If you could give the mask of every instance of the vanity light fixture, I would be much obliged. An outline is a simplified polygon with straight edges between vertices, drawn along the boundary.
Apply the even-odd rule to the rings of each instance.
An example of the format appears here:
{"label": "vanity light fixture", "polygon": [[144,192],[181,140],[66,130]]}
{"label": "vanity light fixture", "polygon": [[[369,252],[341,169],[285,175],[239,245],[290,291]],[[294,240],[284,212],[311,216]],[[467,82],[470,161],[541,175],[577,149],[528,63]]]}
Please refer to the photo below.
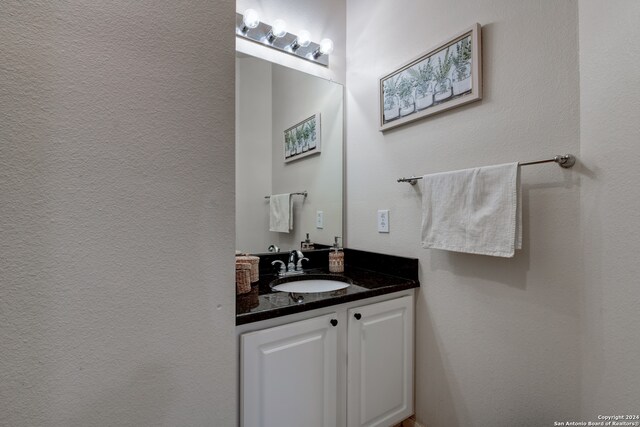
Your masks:
{"label": "vanity light fixture", "polygon": [[312,42],[309,32],[305,30],[301,30],[298,35],[286,32],[286,23],[281,19],[276,19],[272,26],[260,21],[258,13],[252,9],[247,9],[244,14],[236,13],[236,37],[243,38],[306,60],[318,64],[325,66],[329,66],[329,56],[333,51],[333,42],[329,39],[325,38],[319,43]]}

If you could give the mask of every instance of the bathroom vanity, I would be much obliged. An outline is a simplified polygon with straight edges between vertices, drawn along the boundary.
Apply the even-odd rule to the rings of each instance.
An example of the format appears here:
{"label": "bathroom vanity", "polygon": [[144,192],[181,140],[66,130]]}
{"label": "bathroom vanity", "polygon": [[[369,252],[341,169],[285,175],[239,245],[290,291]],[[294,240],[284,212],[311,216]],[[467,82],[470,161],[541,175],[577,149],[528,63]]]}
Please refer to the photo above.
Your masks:
{"label": "bathroom vanity", "polygon": [[[236,330],[240,355],[240,400],[239,421],[241,427],[302,427],[391,426],[413,414],[414,294],[418,283],[418,260],[355,250],[344,249],[345,272],[329,274],[329,249],[305,251],[304,274],[296,292],[279,292],[271,287],[278,278],[273,262],[286,274],[292,274],[290,252],[302,247],[328,248],[337,236],[344,236],[343,182],[344,166],[344,88],[337,83],[238,53],[236,63],[236,249],[243,253],[275,252],[260,255],[260,279],[251,292],[237,297]],[[291,128],[312,115],[317,118],[321,151],[291,159]],[[272,195],[295,194],[292,203],[293,220],[288,233],[270,231],[270,202]],[[299,293],[301,283],[314,276],[333,289],[325,292]],[[281,247],[289,252],[278,252]]]}
{"label": "bathroom vanity", "polygon": [[[331,292],[296,294],[274,291],[268,286],[278,278],[273,274],[263,274],[255,295],[238,296],[237,331],[240,353],[240,423],[242,427],[259,426],[390,426],[413,414],[414,295],[418,282],[417,260],[345,249],[346,268],[344,273],[334,275],[351,283],[347,288]],[[304,254],[311,259],[308,273],[330,275],[321,268],[329,251],[313,251]],[[261,265],[268,265],[278,254],[261,258]]]}

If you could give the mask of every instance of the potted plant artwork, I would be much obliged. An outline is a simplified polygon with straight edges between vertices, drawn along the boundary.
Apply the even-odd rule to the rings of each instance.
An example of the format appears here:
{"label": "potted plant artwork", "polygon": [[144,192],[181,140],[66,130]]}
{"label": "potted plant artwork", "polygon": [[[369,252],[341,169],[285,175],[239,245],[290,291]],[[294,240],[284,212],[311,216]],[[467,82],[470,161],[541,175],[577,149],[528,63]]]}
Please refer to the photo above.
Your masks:
{"label": "potted plant artwork", "polygon": [[435,69],[434,77],[436,84],[436,88],[434,98],[434,102],[440,102],[448,99],[452,97],[451,80],[449,77],[452,67],[452,58],[449,52],[449,48],[447,48],[443,59],[442,57],[438,57],[438,64]]}
{"label": "potted plant artwork", "polygon": [[291,136],[290,132],[285,132],[285,158],[290,156],[291,154]]}
{"label": "potted plant artwork", "polygon": [[426,117],[482,99],[482,75],[481,26],[477,23],[428,50],[417,57],[399,66],[393,71],[379,78],[379,115],[380,131],[384,132],[422,118]]}
{"label": "potted plant artwork", "polygon": [[413,81],[408,75],[402,74],[400,80],[398,84],[398,95],[400,99],[400,115],[405,116],[414,112],[415,110],[415,102],[413,86]]}
{"label": "potted plant artwork", "polygon": [[396,119],[400,116],[400,108],[398,99],[397,95],[398,89],[398,83],[401,75],[398,75],[385,81],[383,90],[384,94],[384,112],[383,112],[385,121],[390,121]]}
{"label": "potted plant artwork", "polygon": [[472,54],[471,45],[471,38],[470,36],[463,39],[456,44],[456,53],[452,59],[453,66],[455,70],[454,77],[452,84],[453,95],[456,96],[467,92],[471,90],[471,58]]}
{"label": "potted plant artwork", "polygon": [[312,120],[308,122],[308,127],[310,134],[310,138],[308,146],[310,151],[316,147],[316,124],[315,120]]}
{"label": "potted plant artwork", "polygon": [[421,110],[433,105],[433,93],[432,80],[434,77],[434,70],[431,62],[431,58],[428,58],[427,62],[413,67],[408,70],[409,75],[413,78],[415,89],[415,102],[416,110]]}
{"label": "potted plant artwork", "polygon": [[310,132],[308,127],[308,123],[306,123],[301,126],[302,127],[303,141],[302,148],[302,152],[305,152],[309,150],[309,142]]}
{"label": "potted plant artwork", "polygon": [[285,163],[297,160],[308,156],[320,154],[321,150],[321,117],[320,113],[316,113],[291,127],[284,130],[284,159]]}
{"label": "potted plant artwork", "polygon": [[303,138],[303,133],[302,128],[303,127],[299,126],[295,129],[296,141],[295,150],[295,154],[299,154],[302,152]]}

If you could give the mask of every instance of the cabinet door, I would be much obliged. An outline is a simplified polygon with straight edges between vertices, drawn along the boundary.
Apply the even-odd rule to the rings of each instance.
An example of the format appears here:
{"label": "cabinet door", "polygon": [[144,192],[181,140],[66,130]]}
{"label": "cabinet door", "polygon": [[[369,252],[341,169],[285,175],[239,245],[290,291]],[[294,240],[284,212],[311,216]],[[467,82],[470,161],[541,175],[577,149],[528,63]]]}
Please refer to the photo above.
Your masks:
{"label": "cabinet door", "polygon": [[348,314],[348,365],[347,406],[348,426],[387,427],[404,419],[413,414],[413,297],[409,296],[351,309]]}
{"label": "cabinet door", "polygon": [[337,423],[337,316],[333,313],[328,315],[284,325],[260,331],[243,334],[241,338],[241,426],[246,427],[334,427]]}

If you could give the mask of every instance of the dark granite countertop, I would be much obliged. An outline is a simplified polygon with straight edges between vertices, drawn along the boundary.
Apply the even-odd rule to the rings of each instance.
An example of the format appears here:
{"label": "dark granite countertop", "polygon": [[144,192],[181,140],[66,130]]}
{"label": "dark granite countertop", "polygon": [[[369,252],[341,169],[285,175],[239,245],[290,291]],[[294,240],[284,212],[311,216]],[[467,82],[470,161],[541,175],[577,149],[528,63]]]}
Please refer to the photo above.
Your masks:
{"label": "dark granite countertop", "polygon": [[[284,292],[272,291],[269,284],[278,277],[272,273],[261,274],[259,283],[253,285],[251,293],[236,296],[236,325],[240,325],[344,303],[414,288],[420,286],[417,276],[417,260],[353,250],[345,250],[345,260],[351,259],[351,263],[346,262],[345,273],[329,273],[327,269],[318,267],[327,257],[328,251],[314,251],[310,253],[305,252],[305,256],[315,256],[311,263],[313,268],[309,269],[306,274],[317,274],[339,276],[352,282],[349,287],[331,292],[296,294],[294,296],[303,295],[304,301],[298,302],[290,293]],[[261,256],[261,271],[271,271],[265,266],[273,259],[281,258],[282,255]],[[389,270],[398,271],[400,275],[389,274]]]}

